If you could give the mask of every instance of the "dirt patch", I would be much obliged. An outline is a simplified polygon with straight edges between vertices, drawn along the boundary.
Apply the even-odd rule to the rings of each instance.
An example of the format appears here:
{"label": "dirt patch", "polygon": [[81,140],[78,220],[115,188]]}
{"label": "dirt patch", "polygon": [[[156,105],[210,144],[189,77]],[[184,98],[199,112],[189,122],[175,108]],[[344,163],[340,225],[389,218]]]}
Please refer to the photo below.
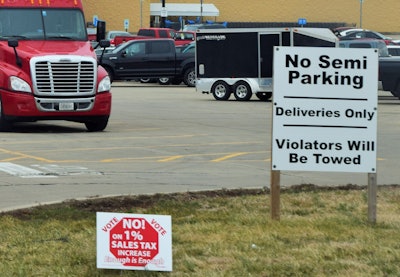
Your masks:
{"label": "dirt patch", "polygon": [[[55,208],[68,206],[68,207],[87,212],[96,212],[100,210],[104,212],[112,212],[120,210],[124,210],[128,207],[147,208],[155,205],[161,201],[171,201],[188,202],[200,199],[222,197],[226,198],[233,197],[237,197],[247,195],[269,195],[269,189],[265,187],[260,189],[236,189],[230,190],[226,189],[218,190],[179,193],[144,195],[137,195],[121,196],[102,198],[92,198],[84,200],[68,200],[58,204],[44,205],[30,208],[11,211],[1,213],[1,215],[11,215],[20,219],[28,219],[35,209],[45,209],[49,207]],[[352,190],[364,190],[368,187],[349,184],[341,186],[318,186],[311,184],[304,184],[295,186],[281,188],[281,193],[296,193],[312,191]],[[400,185],[386,185],[378,188],[399,188]]]}

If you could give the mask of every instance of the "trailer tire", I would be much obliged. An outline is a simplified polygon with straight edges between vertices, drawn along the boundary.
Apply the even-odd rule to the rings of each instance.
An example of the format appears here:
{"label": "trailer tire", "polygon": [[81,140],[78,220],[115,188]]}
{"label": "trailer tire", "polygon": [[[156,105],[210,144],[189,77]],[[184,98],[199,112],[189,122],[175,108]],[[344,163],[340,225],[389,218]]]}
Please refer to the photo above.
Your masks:
{"label": "trailer tire", "polygon": [[216,100],[228,100],[231,94],[231,88],[226,82],[219,80],[221,81],[216,81],[212,86],[211,91],[213,95]]}
{"label": "trailer tire", "polygon": [[238,81],[234,86],[234,95],[237,101],[249,101],[252,95],[252,91],[250,86],[247,82],[243,81]]}
{"label": "trailer tire", "polygon": [[89,132],[99,132],[104,130],[108,124],[109,116],[101,116],[103,117],[98,117],[92,120],[89,120],[84,123],[86,127]]}
{"label": "trailer tire", "polygon": [[195,68],[193,67],[189,67],[184,73],[183,78],[183,82],[189,87],[194,87],[196,84],[196,77]]}
{"label": "trailer tire", "polygon": [[272,96],[272,92],[257,92],[256,95],[257,96],[259,100],[264,101],[268,101]]}
{"label": "trailer tire", "polygon": [[3,107],[2,102],[0,97],[0,132],[2,131],[6,131],[10,129],[11,125],[11,123],[5,119],[3,112]]}

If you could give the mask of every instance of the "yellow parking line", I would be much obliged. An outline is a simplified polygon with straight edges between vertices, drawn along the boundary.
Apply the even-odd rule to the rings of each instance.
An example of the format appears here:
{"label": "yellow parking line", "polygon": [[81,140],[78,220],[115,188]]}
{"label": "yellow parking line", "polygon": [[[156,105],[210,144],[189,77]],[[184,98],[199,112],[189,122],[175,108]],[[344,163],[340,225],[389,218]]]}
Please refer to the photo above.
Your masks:
{"label": "yellow parking line", "polygon": [[6,153],[8,154],[18,156],[14,158],[16,159],[19,158],[28,158],[44,162],[54,162],[53,160],[49,160],[44,158],[30,155],[24,154],[20,152],[12,151],[0,148],[0,152]]}
{"label": "yellow parking line", "polygon": [[248,152],[237,152],[239,153],[235,153],[221,157],[217,159],[212,160],[212,162],[218,162],[233,158],[239,156],[248,154]]}
{"label": "yellow parking line", "polygon": [[157,161],[159,162],[166,162],[175,160],[183,158],[185,156],[179,155],[175,156],[173,156],[163,159]]}

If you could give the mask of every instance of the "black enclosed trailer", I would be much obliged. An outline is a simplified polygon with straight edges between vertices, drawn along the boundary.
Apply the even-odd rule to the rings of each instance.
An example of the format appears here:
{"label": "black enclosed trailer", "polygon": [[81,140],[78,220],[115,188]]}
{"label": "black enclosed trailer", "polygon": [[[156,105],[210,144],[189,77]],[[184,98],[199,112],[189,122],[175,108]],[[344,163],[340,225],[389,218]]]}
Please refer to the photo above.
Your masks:
{"label": "black enclosed trailer", "polygon": [[261,100],[268,100],[272,95],[272,86],[273,50],[274,46],[338,47],[338,40],[331,30],[324,28],[272,28],[250,29],[231,29],[218,29],[198,30],[196,38],[196,90],[205,93],[212,93],[215,99],[220,100],[227,100],[233,92],[236,99],[244,101],[250,99],[253,93]]}

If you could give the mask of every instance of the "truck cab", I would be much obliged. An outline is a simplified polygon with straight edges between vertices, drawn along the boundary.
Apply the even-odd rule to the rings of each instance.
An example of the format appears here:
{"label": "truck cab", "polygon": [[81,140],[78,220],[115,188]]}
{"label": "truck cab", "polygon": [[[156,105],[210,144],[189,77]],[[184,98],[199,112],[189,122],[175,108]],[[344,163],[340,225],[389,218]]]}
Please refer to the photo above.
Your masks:
{"label": "truck cab", "polygon": [[106,128],[111,110],[111,83],[106,71],[98,66],[95,52],[88,38],[81,1],[73,0],[54,0],[45,2],[39,1],[14,0],[3,3],[0,7],[0,73],[2,77],[0,81],[0,130],[5,130],[11,128],[13,122],[24,121],[51,120],[66,120],[84,123],[89,131],[101,131]]}

